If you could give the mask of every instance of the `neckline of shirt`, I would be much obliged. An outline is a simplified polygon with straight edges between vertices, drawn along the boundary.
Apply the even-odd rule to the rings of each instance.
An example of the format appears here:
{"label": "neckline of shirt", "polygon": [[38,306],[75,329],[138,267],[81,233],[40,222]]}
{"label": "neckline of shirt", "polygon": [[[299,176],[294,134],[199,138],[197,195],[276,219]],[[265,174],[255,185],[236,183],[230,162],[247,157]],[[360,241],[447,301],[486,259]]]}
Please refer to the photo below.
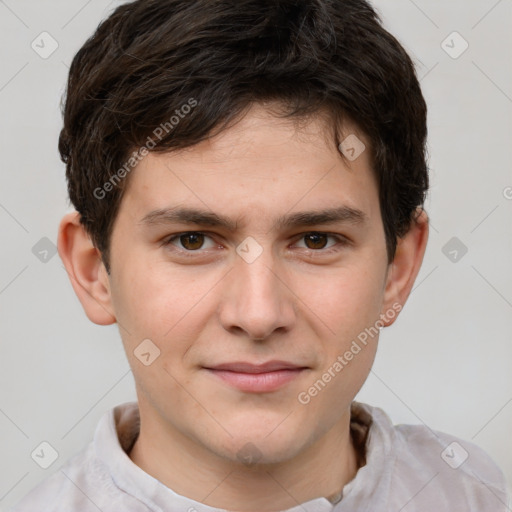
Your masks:
{"label": "neckline of shirt", "polygon": [[[95,432],[93,443],[96,455],[106,467],[116,486],[126,493],[147,505],[149,509],[158,512],[177,509],[201,512],[225,512],[225,510],[212,507],[176,493],[136,465],[127,454],[138,436],[140,421],[137,402],[127,402],[107,411],[101,419]],[[345,508],[344,504],[353,501],[353,496],[363,494],[371,503],[377,487],[384,491],[389,482],[384,481],[385,467],[394,463],[393,450],[394,432],[391,420],[382,409],[354,401],[351,405],[351,432],[355,445],[364,448],[365,464],[359,468],[354,478],[344,486],[340,493],[329,497],[318,497],[283,512],[343,512]]]}

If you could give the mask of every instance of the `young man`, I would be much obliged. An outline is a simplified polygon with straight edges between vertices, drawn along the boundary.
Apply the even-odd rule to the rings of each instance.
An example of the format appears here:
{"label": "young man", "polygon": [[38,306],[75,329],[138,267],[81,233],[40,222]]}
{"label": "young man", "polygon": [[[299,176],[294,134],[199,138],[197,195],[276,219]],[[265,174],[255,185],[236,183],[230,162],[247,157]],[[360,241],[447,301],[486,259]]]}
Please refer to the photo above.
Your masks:
{"label": "young man", "polygon": [[92,443],[22,501],[14,511],[156,511],[211,512],[218,510],[251,512],[290,511],[443,511],[506,512],[507,498],[503,474],[481,448],[424,426],[394,426],[383,410],[353,401],[373,365],[380,330],[394,322],[407,299],[422,262],[428,235],[428,219],[422,208],[428,182],[425,158],[426,108],[411,60],[364,0],[140,0],[118,7],[79,51],[71,66],[59,149],[66,164],[70,198],[77,211],[65,216],[60,225],[58,250],[89,320],[102,326],[117,323],[135,379],[138,402],[120,405],[102,418]]}

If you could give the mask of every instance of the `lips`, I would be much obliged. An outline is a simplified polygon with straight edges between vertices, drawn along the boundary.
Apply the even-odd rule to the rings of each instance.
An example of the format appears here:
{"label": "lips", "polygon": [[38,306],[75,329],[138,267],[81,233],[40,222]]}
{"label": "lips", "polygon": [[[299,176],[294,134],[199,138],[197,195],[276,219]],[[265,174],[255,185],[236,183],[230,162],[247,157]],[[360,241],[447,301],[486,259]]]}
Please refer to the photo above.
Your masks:
{"label": "lips", "polygon": [[206,370],[215,377],[220,379],[225,383],[241,391],[251,393],[262,393],[276,391],[301,375],[308,368],[306,367],[283,361],[270,361],[262,364],[257,364],[246,362],[235,362],[225,363],[211,367],[205,367]]}
{"label": "lips", "polygon": [[271,361],[261,364],[254,364],[246,362],[238,362],[226,363],[207,368],[207,369],[229,371],[240,373],[259,374],[282,370],[296,370],[304,367],[287,362],[279,361]]}

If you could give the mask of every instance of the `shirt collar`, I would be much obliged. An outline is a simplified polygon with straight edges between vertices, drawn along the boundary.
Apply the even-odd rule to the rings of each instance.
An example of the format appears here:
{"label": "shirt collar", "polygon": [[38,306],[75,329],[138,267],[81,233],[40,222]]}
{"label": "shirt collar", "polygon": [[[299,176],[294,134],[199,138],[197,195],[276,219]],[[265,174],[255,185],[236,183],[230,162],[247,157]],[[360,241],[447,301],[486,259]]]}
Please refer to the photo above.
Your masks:
{"label": "shirt collar", "polygon": [[[224,509],[214,508],[180,495],[167,487],[133,463],[127,454],[135,441],[139,431],[140,423],[139,410],[136,402],[129,402],[120,405],[109,411],[102,417],[96,430],[93,443],[97,457],[104,463],[115,484],[124,492],[133,496],[146,505],[151,510],[161,512],[169,510],[195,510],[199,512],[224,512]],[[388,492],[390,473],[383,470],[393,464],[394,458],[393,452],[394,432],[390,419],[381,409],[354,401],[351,406],[351,432],[355,444],[364,447],[366,464],[359,469],[354,479],[345,485],[339,494],[328,498],[322,497],[314,499],[287,510],[286,512],[349,512],[355,504],[368,503],[368,510],[376,509],[372,504]]]}

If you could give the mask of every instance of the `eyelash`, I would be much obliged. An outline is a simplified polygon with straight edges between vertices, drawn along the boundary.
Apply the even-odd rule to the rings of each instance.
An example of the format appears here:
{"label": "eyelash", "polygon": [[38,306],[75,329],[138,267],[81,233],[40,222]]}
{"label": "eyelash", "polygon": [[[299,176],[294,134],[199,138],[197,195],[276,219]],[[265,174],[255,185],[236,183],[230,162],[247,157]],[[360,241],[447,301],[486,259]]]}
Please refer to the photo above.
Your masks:
{"label": "eyelash", "polygon": [[[337,252],[343,247],[345,247],[351,244],[350,240],[341,235],[327,232],[317,231],[311,231],[300,234],[302,235],[296,240],[298,241],[302,240],[305,236],[315,234],[324,235],[330,238],[336,239],[337,243],[325,249],[318,249],[300,248],[304,249],[310,253],[316,253],[325,255]],[[201,235],[213,239],[207,232],[197,231],[188,231],[184,232],[178,233],[166,238],[161,244],[166,247],[173,246],[172,242],[184,235]],[[182,249],[177,247],[172,249],[186,257],[196,257],[206,251],[201,249],[193,250]]]}

